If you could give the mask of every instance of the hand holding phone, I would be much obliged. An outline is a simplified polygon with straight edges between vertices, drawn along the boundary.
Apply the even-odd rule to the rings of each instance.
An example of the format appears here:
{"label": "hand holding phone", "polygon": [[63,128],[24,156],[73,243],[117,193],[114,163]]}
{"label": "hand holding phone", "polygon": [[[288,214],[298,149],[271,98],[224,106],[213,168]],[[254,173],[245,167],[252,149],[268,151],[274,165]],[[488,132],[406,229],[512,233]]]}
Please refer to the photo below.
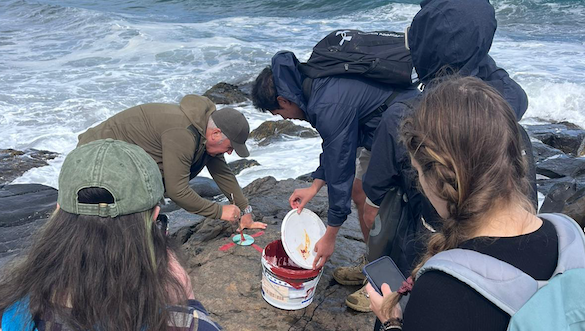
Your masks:
{"label": "hand holding phone", "polygon": [[[385,283],[388,284],[393,292],[396,292],[402,285],[402,284],[406,279],[400,270],[389,256],[384,256],[374,261],[369,263],[363,268],[363,272],[374,289],[382,296],[381,286]],[[400,301],[401,308],[404,310],[409,297],[403,297]]]}

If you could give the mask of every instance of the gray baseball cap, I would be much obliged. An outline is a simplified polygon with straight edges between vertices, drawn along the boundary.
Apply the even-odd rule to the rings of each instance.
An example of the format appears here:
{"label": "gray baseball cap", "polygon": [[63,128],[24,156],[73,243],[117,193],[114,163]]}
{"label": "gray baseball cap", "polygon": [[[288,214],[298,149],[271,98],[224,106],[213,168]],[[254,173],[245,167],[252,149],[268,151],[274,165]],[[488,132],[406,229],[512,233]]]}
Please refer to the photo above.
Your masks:
{"label": "gray baseball cap", "polygon": [[[94,141],[78,147],[68,154],[63,164],[59,177],[58,202],[62,210],[73,214],[106,217],[113,217],[141,212],[154,208],[163,197],[164,191],[161,173],[155,161],[139,146],[112,139]],[[81,189],[95,187],[106,189],[114,197],[114,202],[109,204],[103,203],[97,204],[79,203],[78,198],[78,193]]]}
{"label": "gray baseball cap", "polygon": [[212,112],[211,117],[216,125],[230,141],[233,148],[240,157],[249,157],[249,152],[245,144],[250,132],[248,121],[242,113],[232,108],[223,108]]}

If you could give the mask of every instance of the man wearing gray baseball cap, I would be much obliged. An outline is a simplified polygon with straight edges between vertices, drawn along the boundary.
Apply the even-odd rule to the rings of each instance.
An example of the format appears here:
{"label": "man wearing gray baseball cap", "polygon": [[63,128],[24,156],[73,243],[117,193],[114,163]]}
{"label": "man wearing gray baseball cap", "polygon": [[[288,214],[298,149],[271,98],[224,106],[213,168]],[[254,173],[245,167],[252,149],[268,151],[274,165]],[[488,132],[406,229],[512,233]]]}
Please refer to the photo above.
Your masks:
{"label": "man wearing gray baseball cap", "polygon": [[[174,104],[153,103],[140,105],[124,110],[80,135],[78,146],[96,140],[110,138],[123,141],[140,146],[156,161],[163,177],[167,196],[186,211],[208,217],[234,222],[241,218],[241,228],[266,228],[266,223],[254,222],[251,214],[252,210],[243,194],[235,176],[225,161],[223,154],[235,152],[242,158],[250,155],[245,143],[249,134],[249,125],[243,114],[233,108],[223,108],[216,111],[215,104],[205,97],[194,95],[186,95],[178,105]],[[205,166],[221,190],[233,204],[223,205],[202,198],[189,185],[189,180],[195,177]]]}

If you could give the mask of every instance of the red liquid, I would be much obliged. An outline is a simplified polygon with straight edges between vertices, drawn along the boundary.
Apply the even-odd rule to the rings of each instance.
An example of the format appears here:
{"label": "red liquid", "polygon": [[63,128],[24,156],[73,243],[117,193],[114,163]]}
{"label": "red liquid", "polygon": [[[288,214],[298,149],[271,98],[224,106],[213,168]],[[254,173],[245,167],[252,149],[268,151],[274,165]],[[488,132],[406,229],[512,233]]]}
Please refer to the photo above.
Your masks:
{"label": "red liquid", "polygon": [[292,261],[286,253],[282,244],[281,240],[276,240],[267,245],[264,251],[264,258],[271,267],[270,269],[275,275],[295,280],[304,280],[313,278],[319,275],[320,269],[314,270],[301,268]]}

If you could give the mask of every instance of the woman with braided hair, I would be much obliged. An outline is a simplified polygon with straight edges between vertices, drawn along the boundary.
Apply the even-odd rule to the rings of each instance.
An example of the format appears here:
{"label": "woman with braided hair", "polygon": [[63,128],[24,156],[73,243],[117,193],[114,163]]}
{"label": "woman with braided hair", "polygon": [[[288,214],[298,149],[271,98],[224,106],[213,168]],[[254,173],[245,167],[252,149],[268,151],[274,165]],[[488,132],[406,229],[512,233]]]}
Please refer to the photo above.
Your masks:
{"label": "woman with braided hair", "polygon": [[[529,197],[529,184],[525,175],[527,167],[523,159],[519,128],[514,112],[509,105],[496,90],[474,77],[455,77],[436,84],[424,97],[412,114],[403,121],[401,132],[403,141],[409,153],[413,167],[417,170],[420,187],[442,218],[441,228],[429,238],[425,254],[401,289],[390,289],[386,283],[382,287],[382,297],[369,284],[367,288],[373,310],[384,325],[384,330],[506,330],[510,316],[466,284],[441,271],[431,270],[416,278],[417,273],[430,257],[440,252],[456,248],[473,250],[509,263],[537,280],[549,280],[557,264],[557,236],[555,228],[550,222],[537,217]],[[410,297],[404,313],[397,303],[411,288]]]}

